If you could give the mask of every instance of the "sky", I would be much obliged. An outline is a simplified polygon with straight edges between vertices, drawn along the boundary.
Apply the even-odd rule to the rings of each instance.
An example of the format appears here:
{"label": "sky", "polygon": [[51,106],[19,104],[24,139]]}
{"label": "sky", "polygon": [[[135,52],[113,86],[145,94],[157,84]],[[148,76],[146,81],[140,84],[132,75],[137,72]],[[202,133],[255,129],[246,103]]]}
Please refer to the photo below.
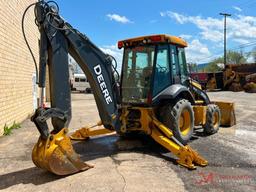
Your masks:
{"label": "sky", "polygon": [[203,63],[207,62],[223,54],[223,16],[219,15],[220,12],[225,12],[233,15],[227,18],[227,49],[248,52],[256,45],[256,0],[188,0],[120,0],[94,0],[90,1],[86,0],[55,0],[59,4],[61,16],[75,28],[86,35],[98,46],[104,51],[115,57],[120,65],[122,58],[122,50],[117,50],[117,42],[120,40],[133,37],[154,34],[168,34],[178,36],[184,38],[188,43],[188,47],[186,51],[188,62]]}

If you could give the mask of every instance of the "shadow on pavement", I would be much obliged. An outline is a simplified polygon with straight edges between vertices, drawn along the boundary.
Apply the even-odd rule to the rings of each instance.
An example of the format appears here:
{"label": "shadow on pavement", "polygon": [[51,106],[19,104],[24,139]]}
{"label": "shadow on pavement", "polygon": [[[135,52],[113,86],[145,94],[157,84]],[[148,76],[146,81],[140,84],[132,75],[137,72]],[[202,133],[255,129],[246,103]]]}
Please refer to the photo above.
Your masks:
{"label": "shadow on pavement", "polygon": [[32,167],[27,169],[21,170],[14,172],[8,173],[4,175],[0,175],[0,190],[5,189],[12,186],[19,184],[29,184],[40,185],[49,182],[59,179],[64,178],[42,170],[36,167]]}
{"label": "shadow on pavement", "polygon": [[73,143],[73,146],[75,150],[80,156],[83,161],[88,161],[103,157],[112,156],[122,153],[136,152],[139,153],[146,154],[158,157],[163,158],[168,161],[176,162],[174,156],[167,155],[165,154],[170,152],[164,148],[148,136],[137,134],[139,135],[134,135],[130,137],[123,138],[116,135],[105,136],[97,138],[90,139],[86,141]]}

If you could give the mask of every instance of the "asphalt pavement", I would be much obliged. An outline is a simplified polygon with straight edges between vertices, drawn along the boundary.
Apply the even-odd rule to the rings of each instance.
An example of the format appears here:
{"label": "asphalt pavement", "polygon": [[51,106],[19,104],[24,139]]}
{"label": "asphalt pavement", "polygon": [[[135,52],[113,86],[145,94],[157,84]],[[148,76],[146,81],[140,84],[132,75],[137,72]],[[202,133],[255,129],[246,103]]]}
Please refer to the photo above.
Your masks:
{"label": "asphalt pavement", "polygon": [[[256,95],[242,92],[237,93],[229,92],[213,92],[208,94],[212,100],[221,100],[232,101],[236,103],[236,109],[237,125],[230,128],[221,128],[217,134],[205,137],[201,132],[201,128],[197,130],[190,145],[209,161],[209,166],[191,171],[177,165],[174,156],[146,136],[139,136],[135,138],[121,139],[115,135],[94,138],[84,142],[74,142],[74,148],[80,154],[82,159],[88,163],[93,164],[95,167],[84,172],[64,177],[57,176],[35,167],[31,160],[31,152],[33,147],[37,140],[39,135],[34,125],[29,120],[25,120],[22,124],[22,128],[15,130],[12,135],[8,136],[0,137],[0,190],[9,191],[114,191],[190,191],[256,191],[256,100]],[[94,125],[99,119],[95,102],[92,94],[83,94],[74,93],[72,97],[73,117],[70,126],[70,132],[86,125]]]}

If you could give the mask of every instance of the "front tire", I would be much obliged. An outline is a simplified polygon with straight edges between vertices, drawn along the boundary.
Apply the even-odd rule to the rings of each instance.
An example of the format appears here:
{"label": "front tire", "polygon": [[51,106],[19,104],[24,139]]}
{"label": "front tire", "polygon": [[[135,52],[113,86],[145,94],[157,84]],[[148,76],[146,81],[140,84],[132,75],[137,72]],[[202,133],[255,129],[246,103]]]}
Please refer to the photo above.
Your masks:
{"label": "front tire", "polygon": [[205,134],[210,135],[218,132],[221,120],[221,114],[220,110],[218,106],[214,104],[209,104],[207,107],[206,118],[206,122],[203,126],[204,132]]}
{"label": "front tire", "polygon": [[168,127],[173,133],[175,138],[180,141],[183,145],[187,144],[191,138],[194,130],[194,114],[193,109],[190,102],[188,100],[182,99],[177,102],[178,103],[172,104],[167,104],[167,106],[163,107],[161,113],[162,111],[161,115],[162,123]]}

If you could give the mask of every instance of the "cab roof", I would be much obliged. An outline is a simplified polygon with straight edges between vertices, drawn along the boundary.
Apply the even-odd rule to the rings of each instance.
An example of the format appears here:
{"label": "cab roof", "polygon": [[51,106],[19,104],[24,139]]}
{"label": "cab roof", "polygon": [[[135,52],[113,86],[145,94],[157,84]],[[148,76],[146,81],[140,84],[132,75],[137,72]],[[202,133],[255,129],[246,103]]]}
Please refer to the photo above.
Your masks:
{"label": "cab roof", "polygon": [[157,35],[153,35],[143,36],[132,38],[127,39],[119,41],[118,44],[118,48],[120,49],[124,47],[128,47],[133,46],[147,44],[155,44],[162,43],[166,42],[170,44],[174,44],[179,46],[182,47],[187,47],[187,45],[186,41],[179,37],[175,36],[173,36],[165,34],[159,34]]}

